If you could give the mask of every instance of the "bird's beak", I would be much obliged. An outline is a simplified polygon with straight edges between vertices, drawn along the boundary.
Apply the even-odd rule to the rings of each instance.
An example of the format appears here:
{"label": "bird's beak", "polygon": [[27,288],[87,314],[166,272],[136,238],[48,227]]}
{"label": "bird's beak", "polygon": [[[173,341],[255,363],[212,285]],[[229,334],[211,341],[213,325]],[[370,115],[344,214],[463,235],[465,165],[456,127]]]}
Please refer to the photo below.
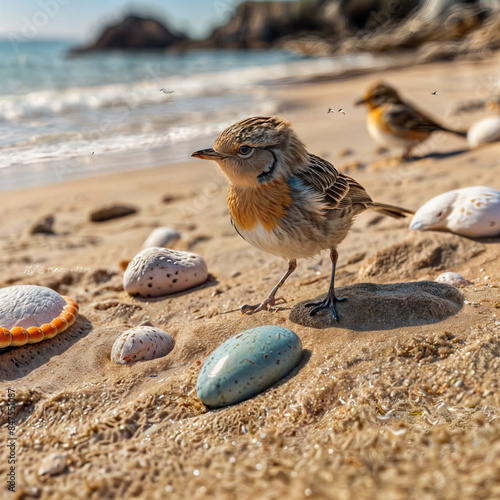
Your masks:
{"label": "bird's beak", "polygon": [[196,158],[208,160],[213,160],[215,161],[223,156],[212,148],[201,150],[192,153],[191,156]]}
{"label": "bird's beak", "polygon": [[361,98],[354,102],[356,103],[353,103],[357,106],[364,104],[365,104],[370,100],[367,98]]}

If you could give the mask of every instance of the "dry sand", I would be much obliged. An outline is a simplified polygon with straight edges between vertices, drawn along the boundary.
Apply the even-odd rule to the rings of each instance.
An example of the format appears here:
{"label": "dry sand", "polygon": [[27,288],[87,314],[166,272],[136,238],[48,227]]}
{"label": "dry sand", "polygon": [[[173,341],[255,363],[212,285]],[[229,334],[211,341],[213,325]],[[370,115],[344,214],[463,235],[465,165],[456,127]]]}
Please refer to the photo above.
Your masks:
{"label": "dry sand", "polygon": [[[409,234],[407,222],[363,214],[341,246],[337,283],[349,300],[338,305],[340,324],[323,315],[310,320],[301,303],[327,292],[330,266],[327,254],[302,262],[282,290],[287,300],[279,312],[240,316],[239,305],[262,299],[287,267],[283,261],[258,251],[239,238],[230,225],[225,202],[225,182],[214,165],[192,159],[184,165],[110,175],[1,194],[0,286],[27,283],[48,286],[79,301],[81,313],[74,327],[54,339],[0,353],[2,424],[6,421],[7,387],[16,390],[16,494],[6,492],[7,454],[7,426],[1,426],[0,471],[6,498],[78,499],[139,498],[143,499],[184,498],[242,499],[357,498],[500,498],[500,279],[500,238],[476,241],[444,233]],[[362,183],[375,200],[416,209],[434,195],[454,188],[483,184],[498,188],[500,143],[470,152],[461,139],[443,135],[420,148],[421,158],[406,165],[392,159],[398,150],[379,155],[365,128],[365,110],[351,105],[369,83],[380,76],[403,90],[403,94],[448,123],[464,129],[476,116],[467,114],[453,122],[447,112],[456,104],[492,91],[485,83],[500,59],[434,64],[339,80],[275,87],[271,92],[283,103],[281,109],[312,152],[325,157]],[[282,325],[295,331],[303,341],[304,355],[301,364],[284,380],[247,402],[211,412],[196,398],[195,383],[202,363],[213,349],[238,332],[262,324]],[[123,292],[121,261],[133,258],[152,229],[160,225],[172,225],[184,235],[174,248],[199,252],[207,261],[210,277],[205,285],[169,298],[145,301],[129,297]],[[177,340],[174,351],[165,358],[121,367],[109,360],[112,344],[121,332],[146,320],[167,331]],[[101,223],[88,222],[90,210],[116,202],[131,204],[140,209],[136,215]],[[459,290],[429,282],[443,271],[457,271],[473,284]],[[37,474],[52,452],[60,453],[68,466],[57,476]],[[29,229],[42,215],[55,215],[55,235],[29,235]],[[328,107],[345,109],[346,114],[326,114]]]}

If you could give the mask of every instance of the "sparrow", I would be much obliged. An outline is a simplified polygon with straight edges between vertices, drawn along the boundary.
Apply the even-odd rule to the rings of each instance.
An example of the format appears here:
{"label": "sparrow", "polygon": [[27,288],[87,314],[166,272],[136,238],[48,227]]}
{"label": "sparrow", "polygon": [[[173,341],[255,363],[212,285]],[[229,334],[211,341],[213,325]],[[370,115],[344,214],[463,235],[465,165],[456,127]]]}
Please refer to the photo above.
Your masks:
{"label": "sparrow", "polygon": [[378,81],[370,86],[365,93],[364,97],[355,102],[356,105],[364,104],[368,107],[367,124],[368,130],[373,139],[380,145],[388,147],[401,146],[405,148],[403,158],[409,160],[411,156],[411,149],[427,139],[433,132],[442,131],[465,137],[467,132],[458,131],[448,128],[438,123],[402,99],[399,94],[393,87],[382,81]]}
{"label": "sparrow", "polygon": [[335,304],[346,299],[336,297],[334,285],[336,263],[339,256],[336,248],[347,235],[356,215],[368,209],[396,218],[402,218],[413,213],[406,209],[374,202],[358,182],[337,170],[331,163],[313,154],[309,153],[292,128],[290,123],[281,117],[252,117],[238,122],[224,130],[216,140],[212,148],[193,152],[192,157],[216,161],[229,181],[227,192],[227,202],[233,226],[240,236],[255,247],[288,260],[288,269],[266,298],[258,304],[252,305],[245,304],[241,308],[241,313],[250,313],[268,309],[276,304],[276,293],[297,267],[297,259],[310,257],[329,249],[332,266],[330,284],[324,301],[307,303],[311,317],[323,310],[330,310],[335,320],[339,321]]}

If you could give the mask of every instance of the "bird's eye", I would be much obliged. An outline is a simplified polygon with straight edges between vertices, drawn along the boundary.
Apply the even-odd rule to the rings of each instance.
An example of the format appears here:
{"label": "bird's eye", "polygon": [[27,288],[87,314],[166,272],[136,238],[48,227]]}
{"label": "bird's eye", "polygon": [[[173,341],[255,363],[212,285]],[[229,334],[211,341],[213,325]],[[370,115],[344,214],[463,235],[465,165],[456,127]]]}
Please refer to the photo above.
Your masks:
{"label": "bird's eye", "polygon": [[255,149],[247,145],[244,145],[240,147],[238,151],[238,156],[243,157],[247,157],[251,155],[253,152],[254,150]]}

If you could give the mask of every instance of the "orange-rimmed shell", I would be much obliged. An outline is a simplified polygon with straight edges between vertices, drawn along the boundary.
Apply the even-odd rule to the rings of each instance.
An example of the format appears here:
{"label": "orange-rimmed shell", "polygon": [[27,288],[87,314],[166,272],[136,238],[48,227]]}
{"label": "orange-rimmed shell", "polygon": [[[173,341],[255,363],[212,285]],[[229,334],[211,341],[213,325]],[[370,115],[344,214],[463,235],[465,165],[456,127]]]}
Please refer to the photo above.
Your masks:
{"label": "orange-rimmed shell", "polygon": [[49,288],[33,285],[19,285],[0,289],[0,348],[36,343],[45,339],[49,339],[69,328],[75,322],[78,312],[78,304],[72,299],[61,295]]}

